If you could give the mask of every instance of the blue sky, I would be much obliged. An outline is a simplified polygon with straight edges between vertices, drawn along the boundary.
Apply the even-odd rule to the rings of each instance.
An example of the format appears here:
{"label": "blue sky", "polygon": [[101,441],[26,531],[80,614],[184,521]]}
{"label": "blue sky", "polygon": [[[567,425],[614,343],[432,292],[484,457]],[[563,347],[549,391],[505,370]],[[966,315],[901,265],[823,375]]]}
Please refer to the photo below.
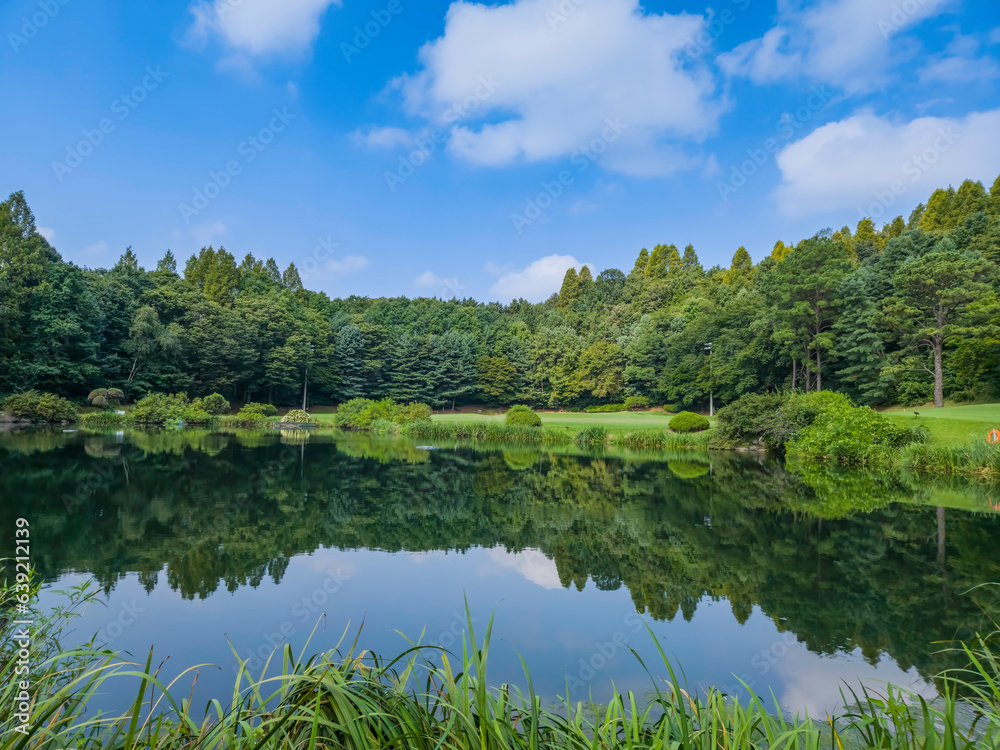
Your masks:
{"label": "blue sky", "polygon": [[350,294],[545,299],[570,264],[629,270],[639,249],[660,243],[693,244],[705,265],[727,264],[740,244],[761,260],[779,238],[787,242],[873,214],[882,221],[908,213],[935,188],[970,177],[992,184],[1000,170],[1000,6],[995,0],[886,0],[647,2],[628,0],[520,0],[491,4],[406,0],[260,0],[89,2],[82,0],[7,0],[0,9],[0,82],[4,136],[0,143],[4,193],[23,188],[43,230],[66,258],[89,267],[110,266],[129,244],[148,268],[169,248],[182,260],[208,244],[300,266],[307,286],[339,297]]}

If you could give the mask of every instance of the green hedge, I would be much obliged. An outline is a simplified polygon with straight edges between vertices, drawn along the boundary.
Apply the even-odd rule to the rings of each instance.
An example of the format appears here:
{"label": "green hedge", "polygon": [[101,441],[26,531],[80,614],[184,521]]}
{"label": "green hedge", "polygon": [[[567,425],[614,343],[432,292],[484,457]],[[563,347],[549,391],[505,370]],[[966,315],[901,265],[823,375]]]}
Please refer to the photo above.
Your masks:
{"label": "green hedge", "polygon": [[431,407],[426,404],[415,402],[401,404],[390,398],[375,400],[363,398],[357,398],[340,405],[334,417],[334,424],[345,429],[372,430],[377,422],[386,422],[398,425],[409,424],[420,421],[429,420],[432,412]]}

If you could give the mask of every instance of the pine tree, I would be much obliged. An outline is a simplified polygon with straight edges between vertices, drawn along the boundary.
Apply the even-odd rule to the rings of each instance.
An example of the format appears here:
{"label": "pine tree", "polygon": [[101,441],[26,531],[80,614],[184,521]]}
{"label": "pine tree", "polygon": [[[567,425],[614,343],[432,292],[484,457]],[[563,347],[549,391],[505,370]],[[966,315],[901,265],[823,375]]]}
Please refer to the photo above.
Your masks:
{"label": "pine tree", "polygon": [[685,248],[681,262],[682,268],[686,271],[694,273],[699,276],[703,275],[704,271],[693,245],[688,244]]}
{"label": "pine tree", "polygon": [[632,276],[640,276],[644,275],[649,259],[649,254],[647,248],[642,248],[631,273]]}
{"label": "pine tree", "polygon": [[264,272],[267,277],[272,281],[278,284],[282,284],[282,275],[274,259],[270,258],[265,262]]}
{"label": "pine tree", "polygon": [[579,277],[575,268],[570,267],[566,273],[558,296],[557,307],[561,309],[568,309],[575,302],[580,299],[581,291]]}
{"label": "pine tree", "polygon": [[434,342],[435,379],[438,384],[438,391],[435,405],[450,403],[453,409],[457,403],[469,399],[477,390],[478,373],[475,340],[471,335],[452,330],[436,338]]}
{"label": "pine tree", "polygon": [[115,273],[136,275],[145,272],[139,265],[137,257],[129,245],[112,270]]}
{"label": "pine tree", "polygon": [[282,285],[294,294],[299,295],[304,291],[302,280],[299,273],[294,263],[290,263],[282,275]]}
{"label": "pine tree", "polygon": [[956,193],[953,187],[946,189],[938,189],[934,191],[928,201],[927,206],[920,220],[920,227],[926,231],[946,231],[955,226],[955,201]]}
{"label": "pine tree", "polygon": [[644,273],[647,278],[662,278],[681,267],[681,259],[676,245],[669,245],[657,244],[650,255]]}
{"label": "pine tree", "polygon": [[778,262],[782,261],[788,254],[792,252],[793,248],[791,245],[787,245],[782,241],[778,239],[771,253],[771,258]]}
{"label": "pine tree", "polygon": [[836,340],[837,358],[842,363],[837,372],[838,381],[857,404],[866,405],[885,403],[889,393],[891,379],[882,374],[885,358],[885,346],[874,322],[878,311],[868,291],[868,280],[872,272],[865,267],[846,277],[841,284],[839,291],[843,302],[841,313],[834,325]]}
{"label": "pine tree", "polygon": [[171,250],[169,248],[163,257],[158,261],[156,269],[158,271],[176,274],[177,272],[177,266],[176,259]]}
{"label": "pine tree", "polygon": [[368,397],[364,365],[366,354],[366,349],[364,337],[360,328],[353,325],[347,325],[340,330],[336,337],[335,358],[340,377],[340,381],[337,390],[338,397],[342,402],[355,398]]}

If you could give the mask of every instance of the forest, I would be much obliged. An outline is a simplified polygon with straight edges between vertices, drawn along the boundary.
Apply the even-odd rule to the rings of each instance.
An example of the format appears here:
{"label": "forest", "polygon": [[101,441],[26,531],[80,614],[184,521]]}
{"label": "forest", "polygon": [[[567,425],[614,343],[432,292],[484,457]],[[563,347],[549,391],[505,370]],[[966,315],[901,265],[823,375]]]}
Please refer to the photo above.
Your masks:
{"label": "forest", "polygon": [[989,190],[974,180],[936,191],[910,214],[879,227],[870,219],[794,242],[777,241],[770,255],[755,264],[744,246],[736,250],[729,267],[704,268],[693,245],[658,244],[641,250],[629,270],[568,269],[560,291],[544,302],[481,303],[471,299],[330,297],[304,288],[298,268],[246,255],[241,259],[224,248],[205,247],[182,263],[168,249],[152,270],[143,269],[129,247],[111,269],[90,269],[67,262],[39,232],[22,191],[0,203],[0,395],[34,388],[82,402],[93,388],[121,388],[130,400],[149,392],[186,393],[193,398],[218,392],[235,401],[264,401],[278,405],[300,404],[306,379],[309,404],[334,404],[358,397],[421,401],[442,409],[473,403],[576,409],[642,395],[654,404],[705,409],[711,392],[718,406],[751,392],[838,390],[862,406],[995,399],[1000,393],[1000,275],[1000,176]]}

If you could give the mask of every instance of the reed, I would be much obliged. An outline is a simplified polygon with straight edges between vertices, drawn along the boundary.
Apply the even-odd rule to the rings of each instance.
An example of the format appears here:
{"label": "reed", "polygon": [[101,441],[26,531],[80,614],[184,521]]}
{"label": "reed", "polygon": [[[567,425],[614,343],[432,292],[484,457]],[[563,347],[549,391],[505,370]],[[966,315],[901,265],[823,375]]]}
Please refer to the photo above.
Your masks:
{"label": "reed", "polygon": [[[199,711],[190,700],[174,698],[174,691],[193,676],[191,670],[166,685],[152,667],[152,654],[139,664],[91,647],[62,652],[57,637],[81,605],[98,592],[87,586],[67,592],[71,604],[44,618],[39,630],[52,639],[40,641],[41,656],[33,673],[29,725],[18,727],[9,620],[3,620],[4,641],[0,714],[1,748],[102,748],[113,750],[204,748],[214,750],[413,748],[419,750],[572,750],[608,748],[695,750],[818,750],[822,747],[906,750],[1000,748],[1000,665],[985,638],[962,648],[968,658],[968,669],[939,677],[944,697],[934,703],[891,686],[879,692],[862,689],[845,694],[845,713],[818,721],[806,715],[787,716],[775,701],[767,702],[753,694],[740,701],[712,687],[699,695],[685,690],[653,634],[660,660],[653,671],[635,654],[650,677],[648,700],[614,690],[607,705],[564,700],[551,706],[534,692],[530,672],[524,664],[524,691],[513,686],[489,687],[488,666],[492,636],[492,617],[480,638],[469,615],[460,654],[418,644],[391,660],[356,651],[357,639],[343,651],[344,637],[334,651],[308,657],[285,646],[271,655],[260,676],[253,676],[242,661],[227,703],[214,699]],[[112,690],[136,696],[127,711],[117,716],[94,715],[87,706],[98,695]],[[5,584],[0,601],[9,604],[11,588]]]}

